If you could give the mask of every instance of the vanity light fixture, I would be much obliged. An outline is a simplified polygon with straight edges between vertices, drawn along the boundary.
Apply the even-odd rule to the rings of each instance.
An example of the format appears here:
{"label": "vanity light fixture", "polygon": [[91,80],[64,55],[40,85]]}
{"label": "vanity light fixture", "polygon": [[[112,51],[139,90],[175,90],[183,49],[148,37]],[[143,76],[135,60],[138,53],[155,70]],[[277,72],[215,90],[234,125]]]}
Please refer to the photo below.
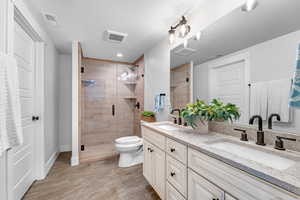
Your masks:
{"label": "vanity light fixture", "polygon": [[175,42],[176,36],[176,32],[178,29],[178,37],[183,38],[187,36],[191,29],[190,25],[187,24],[187,19],[183,15],[181,19],[175,26],[171,26],[171,29],[169,31],[169,38],[170,44],[173,44]]}
{"label": "vanity light fixture", "polygon": [[123,58],[123,54],[121,53],[117,53],[117,57],[121,58],[122,56]]}
{"label": "vanity light fixture", "polygon": [[258,0],[247,0],[246,2],[242,7],[242,11],[247,12],[249,12],[255,9],[258,5]]}

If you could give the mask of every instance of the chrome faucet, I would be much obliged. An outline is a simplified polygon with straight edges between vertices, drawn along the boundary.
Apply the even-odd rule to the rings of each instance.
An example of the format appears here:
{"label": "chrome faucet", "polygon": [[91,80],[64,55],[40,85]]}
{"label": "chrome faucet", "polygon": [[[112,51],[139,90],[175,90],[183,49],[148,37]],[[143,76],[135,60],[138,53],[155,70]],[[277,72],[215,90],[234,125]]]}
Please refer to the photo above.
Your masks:
{"label": "chrome faucet", "polygon": [[259,145],[264,146],[266,145],[264,141],[263,123],[262,117],[258,115],[255,115],[251,117],[249,121],[249,124],[252,125],[253,125],[255,119],[258,119],[258,124],[257,139],[256,144]]}
{"label": "chrome faucet", "polygon": [[281,121],[280,115],[278,114],[271,114],[268,119],[268,129],[272,129],[272,121],[273,117],[276,117],[277,121]]}

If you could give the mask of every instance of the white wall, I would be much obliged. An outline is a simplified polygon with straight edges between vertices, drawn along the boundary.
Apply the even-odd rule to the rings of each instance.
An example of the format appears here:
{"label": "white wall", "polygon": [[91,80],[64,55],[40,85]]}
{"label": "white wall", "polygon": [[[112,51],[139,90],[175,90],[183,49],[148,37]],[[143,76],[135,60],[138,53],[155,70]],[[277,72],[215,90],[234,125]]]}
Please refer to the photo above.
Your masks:
{"label": "white wall", "polygon": [[154,111],[154,102],[155,96],[161,93],[165,93],[167,98],[165,109],[161,112],[156,115],[157,120],[160,121],[167,120],[170,112],[169,108],[170,102],[170,95],[169,97],[170,91],[170,52],[168,40],[164,40],[160,42],[147,52],[146,52],[144,56],[145,62],[145,73],[144,82],[145,80],[144,89],[144,110]]}
{"label": "white wall", "polygon": [[[221,58],[217,59],[195,66],[194,79],[194,92],[195,98],[198,97],[207,101],[208,97],[208,65],[213,62],[237,54],[248,52],[250,56],[250,83],[253,83],[263,81],[267,81],[286,78],[292,78],[296,67],[297,49],[300,42],[300,30],[292,33],[279,37],[269,41],[264,42],[243,50],[234,53]],[[294,113],[294,122],[286,127],[275,127],[275,128],[299,133],[300,129],[300,111],[296,110]]]}
{"label": "white wall", "polygon": [[71,105],[72,99],[72,56],[68,54],[60,54],[59,57],[59,112],[59,139],[60,151],[62,152],[67,151],[71,151],[72,149],[72,103]]}
{"label": "white wall", "polygon": [[44,119],[45,125],[44,123],[45,145],[45,160],[46,166],[56,154],[59,150],[58,127],[58,121],[59,117],[58,108],[58,99],[59,95],[58,78],[59,75],[58,70],[58,53],[52,41],[48,41],[45,50],[45,60],[44,79],[45,83],[44,87],[45,91],[44,114]]}

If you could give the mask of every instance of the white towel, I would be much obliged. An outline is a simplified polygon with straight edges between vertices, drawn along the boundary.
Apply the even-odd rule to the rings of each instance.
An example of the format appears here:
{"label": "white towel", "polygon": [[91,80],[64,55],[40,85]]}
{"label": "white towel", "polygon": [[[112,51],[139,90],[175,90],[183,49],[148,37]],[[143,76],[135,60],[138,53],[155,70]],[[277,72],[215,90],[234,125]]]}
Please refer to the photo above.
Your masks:
{"label": "white towel", "polygon": [[19,84],[17,63],[13,56],[7,55],[0,53],[0,155],[5,151],[10,148],[17,146],[23,143],[22,129],[21,120],[21,110],[19,90]]}
{"label": "white towel", "polygon": [[251,88],[250,93],[251,91],[250,98],[250,114],[251,116],[256,115],[260,115],[264,121],[265,120],[267,119],[267,105],[268,101],[267,100],[268,90],[267,86],[268,86],[267,82],[259,82],[251,84]]}
{"label": "white towel", "polygon": [[276,80],[268,82],[268,117],[272,114],[279,114],[281,118],[281,122],[288,122],[290,121],[290,117],[289,100],[291,88],[291,79],[283,79],[279,80]]}

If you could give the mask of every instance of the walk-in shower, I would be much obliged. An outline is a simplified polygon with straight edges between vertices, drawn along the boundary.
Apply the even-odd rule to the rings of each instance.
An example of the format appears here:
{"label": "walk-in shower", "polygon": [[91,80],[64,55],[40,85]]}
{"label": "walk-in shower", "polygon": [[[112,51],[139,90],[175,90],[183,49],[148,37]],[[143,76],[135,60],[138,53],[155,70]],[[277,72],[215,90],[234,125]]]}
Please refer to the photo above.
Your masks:
{"label": "walk-in shower", "polygon": [[115,139],[125,136],[139,135],[139,113],[142,108],[138,109],[135,105],[140,102],[139,97],[142,96],[140,87],[141,81],[143,84],[143,78],[138,67],[119,63],[98,61],[96,60],[83,59],[84,71],[81,75],[81,153],[80,158],[82,162],[85,161],[99,160],[116,155],[117,155],[114,144]]}

